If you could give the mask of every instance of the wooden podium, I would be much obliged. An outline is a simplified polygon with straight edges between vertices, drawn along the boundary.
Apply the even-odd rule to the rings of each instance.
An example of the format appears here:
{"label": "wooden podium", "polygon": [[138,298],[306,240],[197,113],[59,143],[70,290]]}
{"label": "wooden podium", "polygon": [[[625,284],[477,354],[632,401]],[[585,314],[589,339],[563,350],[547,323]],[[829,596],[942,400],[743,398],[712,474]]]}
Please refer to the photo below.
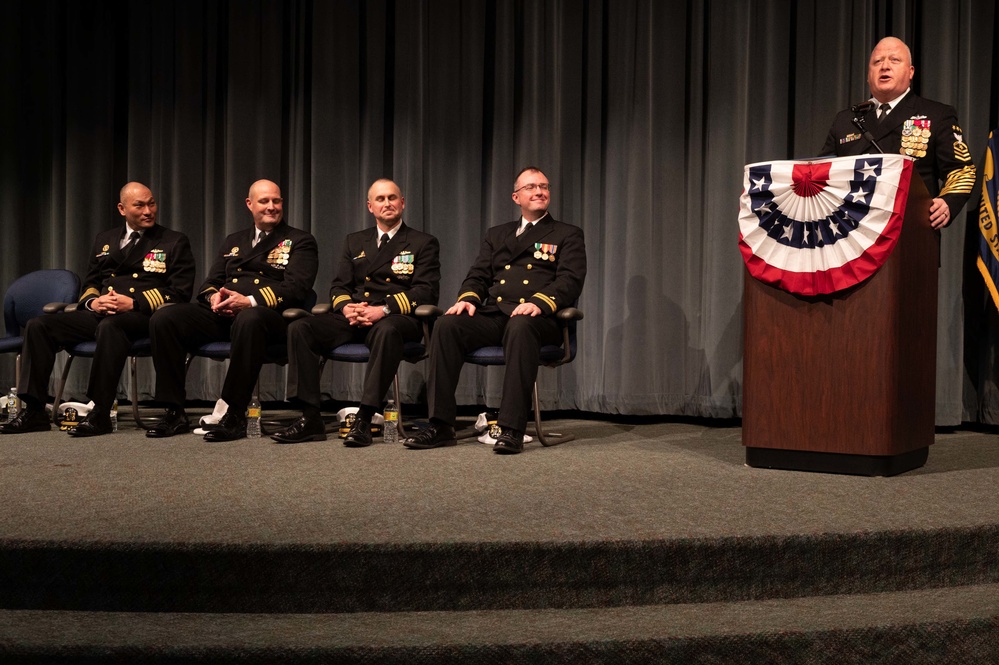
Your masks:
{"label": "wooden podium", "polygon": [[893,475],[923,466],[934,438],[937,284],[940,239],[929,223],[930,198],[922,179],[913,172],[899,243],[880,270],[856,287],[827,296],[801,297],[762,283],[746,272],[744,295],[744,347],[743,438],[748,466],[865,475]]}

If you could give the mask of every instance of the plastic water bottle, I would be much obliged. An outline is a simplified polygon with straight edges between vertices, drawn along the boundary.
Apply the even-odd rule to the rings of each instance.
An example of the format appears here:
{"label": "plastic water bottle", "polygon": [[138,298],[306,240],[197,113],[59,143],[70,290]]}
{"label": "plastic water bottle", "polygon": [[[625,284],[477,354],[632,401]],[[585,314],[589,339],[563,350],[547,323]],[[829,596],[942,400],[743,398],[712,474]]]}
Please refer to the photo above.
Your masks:
{"label": "plastic water bottle", "polygon": [[114,399],[110,412],[110,417],[112,432],[118,432],[118,400]]}
{"label": "plastic water bottle", "polygon": [[393,400],[390,399],[387,404],[384,410],[383,439],[383,443],[399,443],[398,428],[399,412]]}
{"label": "plastic water bottle", "polygon": [[7,417],[8,421],[12,421],[17,415],[19,411],[19,400],[17,394],[16,387],[11,387],[7,396]]}
{"label": "plastic water bottle", "polygon": [[258,398],[255,394],[248,405],[246,415],[247,419],[246,432],[247,438],[261,438],[261,423],[262,409]]}

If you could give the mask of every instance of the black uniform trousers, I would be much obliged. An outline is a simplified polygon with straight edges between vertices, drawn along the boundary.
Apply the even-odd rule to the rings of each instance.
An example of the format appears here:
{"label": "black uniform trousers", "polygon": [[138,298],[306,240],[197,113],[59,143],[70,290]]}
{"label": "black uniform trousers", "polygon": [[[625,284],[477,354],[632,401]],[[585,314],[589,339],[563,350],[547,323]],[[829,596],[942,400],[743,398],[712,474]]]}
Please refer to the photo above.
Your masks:
{"label": "black uniform trousers", "polygon": [[485,313],[477,311],[472,317],[465,313],[443,316],[437,319],[432,336],[428,378],[428,397],[430,417],[453,425],[456,419],[456,403],[455,394],[465,354],[484,346],[503,345],[506,363],[498,422],[499,426],[524,431],[531,416],[533,387],[537,376],[540,360],[540,349],[544,345],[561,343],[560,327],[554,317],[519,315],[511,318],[501,312]]}
{"label": "black uniform trousers", "polygon": [[49,314],[30,319],[24,330],[21,371],[18,380],[18,394],[32,407],[43,408],[47,401],[49,381],[58,351],[62,348],[86,341],[96,341],[96,349],[91,369],[87,395],[95,404],[95,410],[109,411],[117,393],[117,387],[133,341],[149,336],[150,315],[135,311],[107,315],[100,314],[84,309],[74,311]]}
{"label": "black uniform trousers", "polygon": [[370,357],[366,368],[361,400],[362,405],[379,408],[403,358],[404,342],[419,341],[422,336],[422,325],[413,316],[394,314],[386,316],[371,326],[363,327],[351,326],[341,311],[297,320],[290,325],[288,331],[289,356],[288,393],[290,399],[318,408],[321,402],[320,377],[321,354],[344,343],[363,343],[370,349]]}
{"label": "black uniform trousers", "polygon": [[153,361],[156,371],[156,394],[159,401],[183,407],[186,399],[186,354],[209,342],[231,341],[231,349],[228,368],[221,395],[232,413],[244,412],[252,396],[268,345],[285,343],[288,325],[280,312],[262,306],[246,308],[233,317],[216,314],[209,306],[198,303],[185,303],[162,308],[155,313],[150,322]]}

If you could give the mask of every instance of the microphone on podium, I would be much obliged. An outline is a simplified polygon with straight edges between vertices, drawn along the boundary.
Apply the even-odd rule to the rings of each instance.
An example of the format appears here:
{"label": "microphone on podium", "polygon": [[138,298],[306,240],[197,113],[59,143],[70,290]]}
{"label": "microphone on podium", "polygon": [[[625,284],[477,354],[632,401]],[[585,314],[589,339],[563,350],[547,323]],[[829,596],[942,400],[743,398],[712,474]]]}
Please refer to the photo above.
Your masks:
{"label": "microphone on podium", "polygon": [[878,152],[883,154],[884,152],[874,139],[873,136],[866,126],[865,115],[877,107],[877,103],[872,100],[868,100],[849,107],[854,114],[853,123],[862,133],[864,138],[870,141],[872,145]]}

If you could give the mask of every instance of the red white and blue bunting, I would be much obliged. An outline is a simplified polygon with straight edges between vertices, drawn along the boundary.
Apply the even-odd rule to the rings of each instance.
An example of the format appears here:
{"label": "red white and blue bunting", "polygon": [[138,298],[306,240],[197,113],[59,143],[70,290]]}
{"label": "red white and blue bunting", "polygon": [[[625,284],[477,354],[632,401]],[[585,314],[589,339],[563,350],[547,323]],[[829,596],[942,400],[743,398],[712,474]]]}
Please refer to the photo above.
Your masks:
{"label": "red white and blue bunting", "polygon": [[740,213],[740,250],[750,273],[754,278],[795,294],[809,296],[833,293],[853,286],[868,278],[883,265],[897,243],[902,227],[913,162],[912,158],[896,154],[876,154],[802,161],[779,161],[746,165]]}

